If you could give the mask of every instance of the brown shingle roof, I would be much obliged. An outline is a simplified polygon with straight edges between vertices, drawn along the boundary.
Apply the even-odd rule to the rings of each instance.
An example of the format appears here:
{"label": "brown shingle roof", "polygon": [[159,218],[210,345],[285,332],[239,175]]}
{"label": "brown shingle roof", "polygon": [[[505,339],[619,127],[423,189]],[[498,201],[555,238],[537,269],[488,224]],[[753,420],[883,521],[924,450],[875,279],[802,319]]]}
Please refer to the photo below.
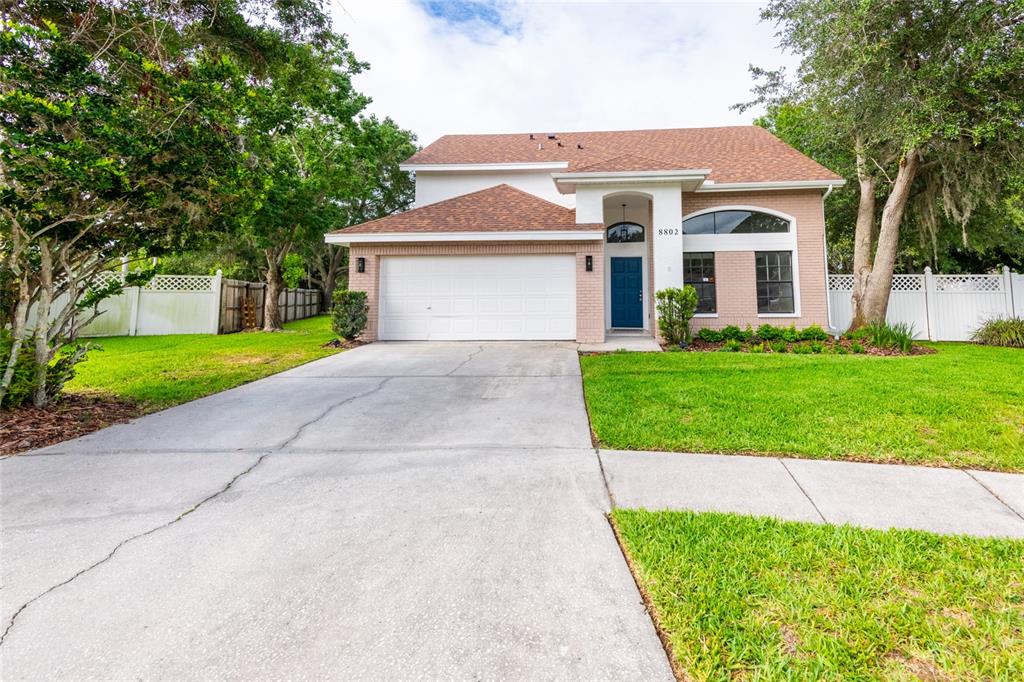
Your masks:
{"label": "brown shingle roof", "polygon": [[496,186],[438,202],[390,216],[334,231],[345,234],[422,232],[529,231],[547,231],[603,229],[601,224],[576,224],[574,210],[550,202],[505,184]]}
{"label": "brown shingle roof", "polygon": [[442,164],[568,162],[570,172],[626,156],[647,157],[669,166],[668,170],[710,168],[712,172],[708,179],[719,183],[809,180],[840,180],[840,177],[756,125],[729,127],[556,133],[557,140],[547,139],[547,134],[535,134],[531,141],[528,134],[449,135],[442,137],[408,159],[409,164]]}
{"label": "brown shingle roof", "polygon": [[684,170],[675,164],[634,154],[623,154],[582,167],[573,169],[576,172],[612,172],[635,171],[664,170]]}

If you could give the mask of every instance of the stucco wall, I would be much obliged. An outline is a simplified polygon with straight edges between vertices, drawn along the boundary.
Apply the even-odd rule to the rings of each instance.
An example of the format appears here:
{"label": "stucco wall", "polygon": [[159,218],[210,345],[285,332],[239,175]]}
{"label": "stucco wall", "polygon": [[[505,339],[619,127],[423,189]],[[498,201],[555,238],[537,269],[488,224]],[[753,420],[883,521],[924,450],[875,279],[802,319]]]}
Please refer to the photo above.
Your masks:
{"label": "stucco wall", "polygon": [[524,171],[510,172],[488,172],[466,173],[417,171],[415,205],[418,207],[502,184],[507,184],[562,206],[571,207],[575,206],[575,196],[560,194],[557,190],[549,170],[533,172]]}
{"label": "stucco wall", "polygon": [[[349,287],[354,290],[366,291],[368,296],[369,320],[362,339],[368,341],[376,340],[378,326],[380,257],[388,256],[475,255],[576,254],[576,273],[577,341],[581,343],[599,343],[604,341],[604,302],[603,289],[604,275],[603,241],[588,241],[584,242],[494,242],[476,243],[460,242],[408,244],[370,244],[352,245],[350,253]],[[585,268],[586,255],[593,255],[593,271],[587,272]],[[357,272],[357,259],[361,257],[366,259],[365,272]]]}
{"label": "stucco wall", "polygon": [[796,220],[797,268],[799,279],[799,316],[759,316],[757,311],[754,251],[715,251],[715,265],[717,317],[695,318],[691,327],[696,330],[703,327],[720,328],[729,325],[743,326],[750,324],[755,328],[761,324],[787,325],[794,324],[799,328],[817,324],[828,328],[827,290],[824,250],[824,216],[821,190],[803,190],[799,191],[727,193],[683,193],[683,216],[719,206],[737,205],[761,207],[790,215]]}

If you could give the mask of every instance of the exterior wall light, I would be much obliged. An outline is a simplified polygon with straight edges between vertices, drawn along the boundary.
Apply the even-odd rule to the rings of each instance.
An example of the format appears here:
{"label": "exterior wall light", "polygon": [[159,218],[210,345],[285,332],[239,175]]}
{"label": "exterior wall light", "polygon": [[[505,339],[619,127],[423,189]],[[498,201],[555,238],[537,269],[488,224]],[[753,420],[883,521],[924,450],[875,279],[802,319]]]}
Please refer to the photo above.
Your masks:
{"label": "exterior wall light", "polygon": [[588,254],[585,258],[585,269],[589,272],[593,271],[593,256]]}
{"label": "exterior wall light", "polygon": [[365,257],[357,257],[357,272],[361,273],[365,273]]}

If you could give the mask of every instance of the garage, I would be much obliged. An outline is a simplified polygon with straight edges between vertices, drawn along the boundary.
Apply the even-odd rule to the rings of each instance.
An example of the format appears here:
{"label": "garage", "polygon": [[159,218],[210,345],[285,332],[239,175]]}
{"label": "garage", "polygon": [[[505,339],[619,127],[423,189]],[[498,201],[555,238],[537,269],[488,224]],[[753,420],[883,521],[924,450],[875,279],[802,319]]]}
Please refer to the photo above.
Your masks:
{"label": "garage", "polygon": [[387,256],[380,258],[379,339],[384,340],[572,340],[576,338],[576,257],[571,254],[543,255]]}

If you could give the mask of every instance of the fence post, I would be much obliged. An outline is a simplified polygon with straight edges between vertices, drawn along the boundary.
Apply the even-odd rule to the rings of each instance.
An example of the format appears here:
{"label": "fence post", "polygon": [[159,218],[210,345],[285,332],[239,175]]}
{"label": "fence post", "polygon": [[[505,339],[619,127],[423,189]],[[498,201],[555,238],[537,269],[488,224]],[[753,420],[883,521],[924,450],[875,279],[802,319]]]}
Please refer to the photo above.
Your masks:
{"label": "fence post", "polygon": [[1013,273],[1011,275],[1011,282],[1013,305],[1012,317],[1024,317],[1024,275]]}
{"label": "fence post", "polygon": [[221,301],[223,294],[222,290],[223,274],[221,269],[217,269],[211,281],[211,296],[209,317],[211,334],[218,334],[220,330]]}
{"label": "fence post", "polygon": [[930,266],[926,266],[924,270],[925,280],[925,298],[928,332],[928,339],[935,342],[937,333],[936,314],[936,290],[934,277]]}
{"label": "fence post", "polygon": [[1006,306],[1006,317],[1014,317],[1014,304],[1012,286],[1012,276],[1008,266],[1003,266],[1003,283]]}
{"label": "fence post", "polygon": [[134,286],[126,289],[129,300],[130,309],[128,331],[129,336],[137,336],[141,292],[142,286]]}

